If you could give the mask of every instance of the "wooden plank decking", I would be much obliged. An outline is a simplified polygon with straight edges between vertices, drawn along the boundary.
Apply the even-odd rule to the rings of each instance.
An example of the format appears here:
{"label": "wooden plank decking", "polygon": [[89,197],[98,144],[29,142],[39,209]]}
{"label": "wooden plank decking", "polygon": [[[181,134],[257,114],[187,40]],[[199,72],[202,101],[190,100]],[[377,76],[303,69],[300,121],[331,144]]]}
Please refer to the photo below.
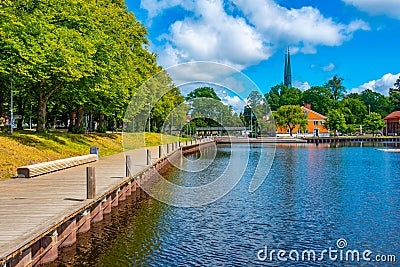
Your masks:
{"label": "wooden plank decking", "polygon": [[[58,223],[74,212],[84,207],[93,200],[86,200],[86,166],[96,166],[96,195],[100,196],[109,190],[126,180],[125,173],[125,157],[124,152],[110,156],[101,158],[96,162],[73,168],[28,179],[9,179],[4,181],[0,181],[0,259],[4,258],[46,231],[49,227]],[[132,170],[133,174],[141,171],[146,168],[146,149],[138,149],[127,152],[132,158]],[[158,157],[158,147],[150,148],[153,161]]]}

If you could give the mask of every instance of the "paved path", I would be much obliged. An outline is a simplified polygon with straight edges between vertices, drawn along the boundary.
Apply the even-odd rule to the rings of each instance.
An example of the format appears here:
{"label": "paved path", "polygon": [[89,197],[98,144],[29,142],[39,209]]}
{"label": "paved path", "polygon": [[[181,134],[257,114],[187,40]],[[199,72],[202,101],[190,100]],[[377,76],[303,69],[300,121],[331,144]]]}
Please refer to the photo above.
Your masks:
{"label": "paved path", "polygon": [[[86,166],[95,166],[96,186],[96,195],[99,196],[121,183],[126,179],[125,174],[125,156],[123,152],[115,155],[100,158],[100,160],[96,162],[28,179],[9,179],[4,181],[0,181],[0,260],[44,232],[50,226],[56,224],[75,211],[83,207],[92,201],[86,199]],[[138,149],[127,152],[132,158],[132,172],[135,173],[142,171],[146,166],[146,149]],[[158,156],[158,147],[151,147],[153,162]]]}

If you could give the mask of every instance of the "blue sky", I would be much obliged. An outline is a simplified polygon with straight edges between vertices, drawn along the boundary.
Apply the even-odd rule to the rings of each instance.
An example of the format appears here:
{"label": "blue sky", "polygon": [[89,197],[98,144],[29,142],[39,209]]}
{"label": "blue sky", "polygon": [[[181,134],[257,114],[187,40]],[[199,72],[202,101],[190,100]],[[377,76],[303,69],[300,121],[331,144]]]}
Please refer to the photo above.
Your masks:
{"label": "blue sky", "polygon": [[303,90],[315,85],[322,85],[335,74],[344,78],[344,85],[349,91],[358,92],[368,88],[387,95],[389,89],[400,74],[399,48],[400,44],[400,0],[213,0],[126,0],[127,6],[147,28],[149,33],[148,38],[151,42],[150,50],[158,54],[158,63],[167,68],[176,64],[194,61],[210,61],[226,64],[241,71],[257,84],[263,93],[268,92],[271,87],[283,81],[284,55],[286,47],[290,47],[292,54],[292,72],[294,86]]}

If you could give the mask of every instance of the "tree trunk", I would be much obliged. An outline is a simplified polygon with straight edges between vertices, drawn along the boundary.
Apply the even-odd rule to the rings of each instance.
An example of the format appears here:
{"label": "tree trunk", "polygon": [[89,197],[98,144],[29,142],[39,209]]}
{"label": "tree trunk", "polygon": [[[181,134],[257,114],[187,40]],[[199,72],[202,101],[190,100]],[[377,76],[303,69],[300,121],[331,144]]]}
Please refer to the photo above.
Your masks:
{"label": "tree trunk", "polygon": [[23,129],[24,117],[24,111],[25,107],[24,102],[22,99],[22,97],[18,97],[17,100],[17,111],[18,115],[20,115],[23,117],[20,119],[18,119],[17,125],[17,129],[21,130]]}
{"label": "tree trunk", "polygon": [[39,87],[39,91],[43,92],[38,93],[38,104],[37,111],[38,115],[37,132],[45,132],[46,128],[46,127],[47,105],[48,101],[52,94],[62,87],[62,83],[57,84],[53,89],[47,92],[47,93],[43,91],[42,90],[46,80],[44,80],[40,83]]}
{"label": "tree trunk", "polygon": [[46,121],[47,105],[48,97],[45,97],[43,93],[39,95],[37,111],[38,115],[37,132],[45,132],[46,128]]}
{"label": "tree trunk", "polygon": [[75,127],[78,128],[82,127],[83,123],[84,111],[84,106],[82,105],[78,105],[78,108],[76,122]]}
{"label": "tree trunk", "polygon": [[100,113],[99,116],[99,122],[98,127],[104,127],[105,125],[105,115],[102,113]]}
{"label": "tree trunk", "polygon": [[2,90],[0,90],[0,117],[3,117],[5,115],[4,108],[5,99],[5,95],[3,91],[4,90],[6,90],[2,88]]}
{"label": "tree trunk", "polygon": [[289,131],[291,138],[292,136],[292,132],[294,128],[290,128],[289,126]]}

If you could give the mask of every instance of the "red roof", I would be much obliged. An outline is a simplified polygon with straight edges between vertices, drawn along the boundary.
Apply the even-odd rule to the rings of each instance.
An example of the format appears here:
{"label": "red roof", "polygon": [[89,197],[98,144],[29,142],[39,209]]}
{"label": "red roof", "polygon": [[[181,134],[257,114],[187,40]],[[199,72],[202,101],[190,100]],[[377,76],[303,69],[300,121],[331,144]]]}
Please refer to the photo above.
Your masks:
{"label": "red roof", "polygon": [[400,111],[396,111],[392,113],[385,117],[384,120],[387,120],[400,119]]}

